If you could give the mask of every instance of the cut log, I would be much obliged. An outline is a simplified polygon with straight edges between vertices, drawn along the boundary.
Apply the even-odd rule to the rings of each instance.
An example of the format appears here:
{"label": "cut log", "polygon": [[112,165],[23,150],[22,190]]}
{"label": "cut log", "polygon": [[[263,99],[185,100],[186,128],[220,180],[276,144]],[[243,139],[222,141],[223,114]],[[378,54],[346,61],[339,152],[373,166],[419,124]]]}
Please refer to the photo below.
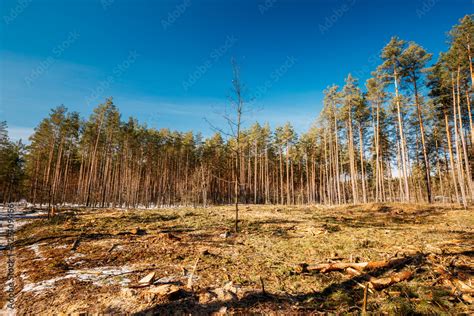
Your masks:
{"label": "cut log", "polygon": [[334,271],[341,271],[350,268],[354,269],[358,271],[371,270],[381,268],[387,268],[392,267],[405,261],[405,258],[400,258],[400,259],[377,261],[354,263],[348,262],[328,263],[312,265],[299,264],[303,271],[301,272],[312,271],[317,271],[322,273]]}
{"label": "cut log", "polygon": [[351,267],[348,268],[344,271],[347,271],[345,272],[353,276],[357,276],[362,275],[360,274],[362,273],[357,270]]}
{"label": "cut log", "polygon": [[376,290],[380,290],[389,286],[396,283],[410,279],[412,277],[413,273],[409,271],[404,271],[402,272],[396,273],[391,275],[391,276],[380,278],[371,278],[370,280],[370,284],[372,288]]}

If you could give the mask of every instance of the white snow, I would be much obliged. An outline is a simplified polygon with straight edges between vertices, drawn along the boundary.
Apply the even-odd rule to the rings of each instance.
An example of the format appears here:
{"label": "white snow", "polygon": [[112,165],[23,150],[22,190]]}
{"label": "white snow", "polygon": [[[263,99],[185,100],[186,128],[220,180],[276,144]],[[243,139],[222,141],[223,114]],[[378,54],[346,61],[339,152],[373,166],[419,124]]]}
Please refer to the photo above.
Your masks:
{"label": "white snow", "polygon": [[36,259],[34,260],[44,260],[46,259],[43,255],[40,250],[40,245],[46,245],[43,243],[44,244],[40,244],[36,243],[36,244],[31,245],[26,248],[30,250],[31,250],[35,253]]}
{"label": "white snow", "polygon": [[118,284],[122,286],[127,286],[131,281],[123,275],[134,271],[130,268],[125,266],[123,267],[100,267],[84,270],[73,270],[67,271],[66,275],[59,277],[34,283],[27,284],[23,287],[22,292],[38,292],[53,288],[56,282],[67,279],[74,278],[81,281],[92,282],[94,285],[99,286]]}

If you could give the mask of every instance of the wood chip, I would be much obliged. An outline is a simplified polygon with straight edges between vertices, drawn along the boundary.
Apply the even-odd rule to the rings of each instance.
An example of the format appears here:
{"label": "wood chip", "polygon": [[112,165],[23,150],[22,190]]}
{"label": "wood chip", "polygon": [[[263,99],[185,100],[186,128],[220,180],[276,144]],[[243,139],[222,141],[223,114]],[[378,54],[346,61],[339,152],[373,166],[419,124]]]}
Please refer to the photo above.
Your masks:
{"label": "wood chip", "polygon": [[150,273],[144,277],[139,281],[139,284],[143,285],[145,284],[149,284],[154,280],[155,276],[155,272],[152,272]]}
{"label": "wood chip", "polygon": [[160,295],[161,296],[169,295],[175,293],[179,291],[181,289],[177,286],[172,284],[165,284],[163,285],[153,286],[148,289],[147,288],[147,293]]}

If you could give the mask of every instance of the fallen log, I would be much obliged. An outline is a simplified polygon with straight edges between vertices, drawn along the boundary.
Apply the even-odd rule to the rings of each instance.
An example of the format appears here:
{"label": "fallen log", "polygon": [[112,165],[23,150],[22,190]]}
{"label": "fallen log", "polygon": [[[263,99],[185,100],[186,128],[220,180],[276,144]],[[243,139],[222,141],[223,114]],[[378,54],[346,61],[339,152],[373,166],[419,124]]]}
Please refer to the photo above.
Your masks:
{"label": "fallen log", "polygon": [[360,274],[362,273],[357,270],[351,267],[350,267],[346,269],[345,268],[345,272],[353,276],[357,276],[362,275]]}
{"label": "fallen log", "polygon": [[[353,269],[359,271],[371,270],[375,269],[384,268],[389,268],[397,265],[406,261],[405,257],[400,259],[376,261],[356,263],[346,262],[328,263],[318,264],[314,265],[300,264],[301,272],[315,272],[313,271],[324,273],[334,271],[340,271],[348,269]],[[349,270],[352,272],[354,270]]]}
{"label": "fallen log", "polygon": [[404,281],[410,279],[413,275],[414,274],[410,271],[401,271],[403,272],[395,273],[387,277],[379,278],[371,278],[369,282],[370,286],[374,289],[376,290],[380,290],[399,282]]}

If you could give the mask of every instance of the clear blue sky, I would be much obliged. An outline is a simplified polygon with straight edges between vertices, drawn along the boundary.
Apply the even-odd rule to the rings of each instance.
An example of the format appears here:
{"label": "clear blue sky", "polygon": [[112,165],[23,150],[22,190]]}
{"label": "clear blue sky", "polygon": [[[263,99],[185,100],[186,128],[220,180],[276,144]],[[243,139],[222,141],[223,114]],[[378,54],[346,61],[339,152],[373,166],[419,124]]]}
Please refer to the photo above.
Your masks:
{"label": "clear blue sky", "polygon": [[220,120],[217,114],[227,102],[231,80],[230,60],[233,55],[241,65],[243,80],[256,100],[253,106],[256,110],[248,116],[247,122],[268,121],[273,126],[291,121],[299,132],[305,131],[317,116],[321,108],[323,90],[332,83],[343,84],[344,78],[350,71],[363,82],[378,63],[377,57],[384,44],[394,35],[417,42],[435,55],[446,49],[446,33],[462,16],[473,12],[473,2],[469,0],[371,0],[313,0],[247,0],[176,0],[151,1],[139,0],[2,0],[0,28],[0,119],[8,122],[12,138],[26,137],[51,108],[63,104],[87,117],[94,106],[108,96],[113,96],[125,119],[133,116],[153,127],[166,127],[179,130],[200,130],[207,136],[211,131],[203,116],[218,125]]}

